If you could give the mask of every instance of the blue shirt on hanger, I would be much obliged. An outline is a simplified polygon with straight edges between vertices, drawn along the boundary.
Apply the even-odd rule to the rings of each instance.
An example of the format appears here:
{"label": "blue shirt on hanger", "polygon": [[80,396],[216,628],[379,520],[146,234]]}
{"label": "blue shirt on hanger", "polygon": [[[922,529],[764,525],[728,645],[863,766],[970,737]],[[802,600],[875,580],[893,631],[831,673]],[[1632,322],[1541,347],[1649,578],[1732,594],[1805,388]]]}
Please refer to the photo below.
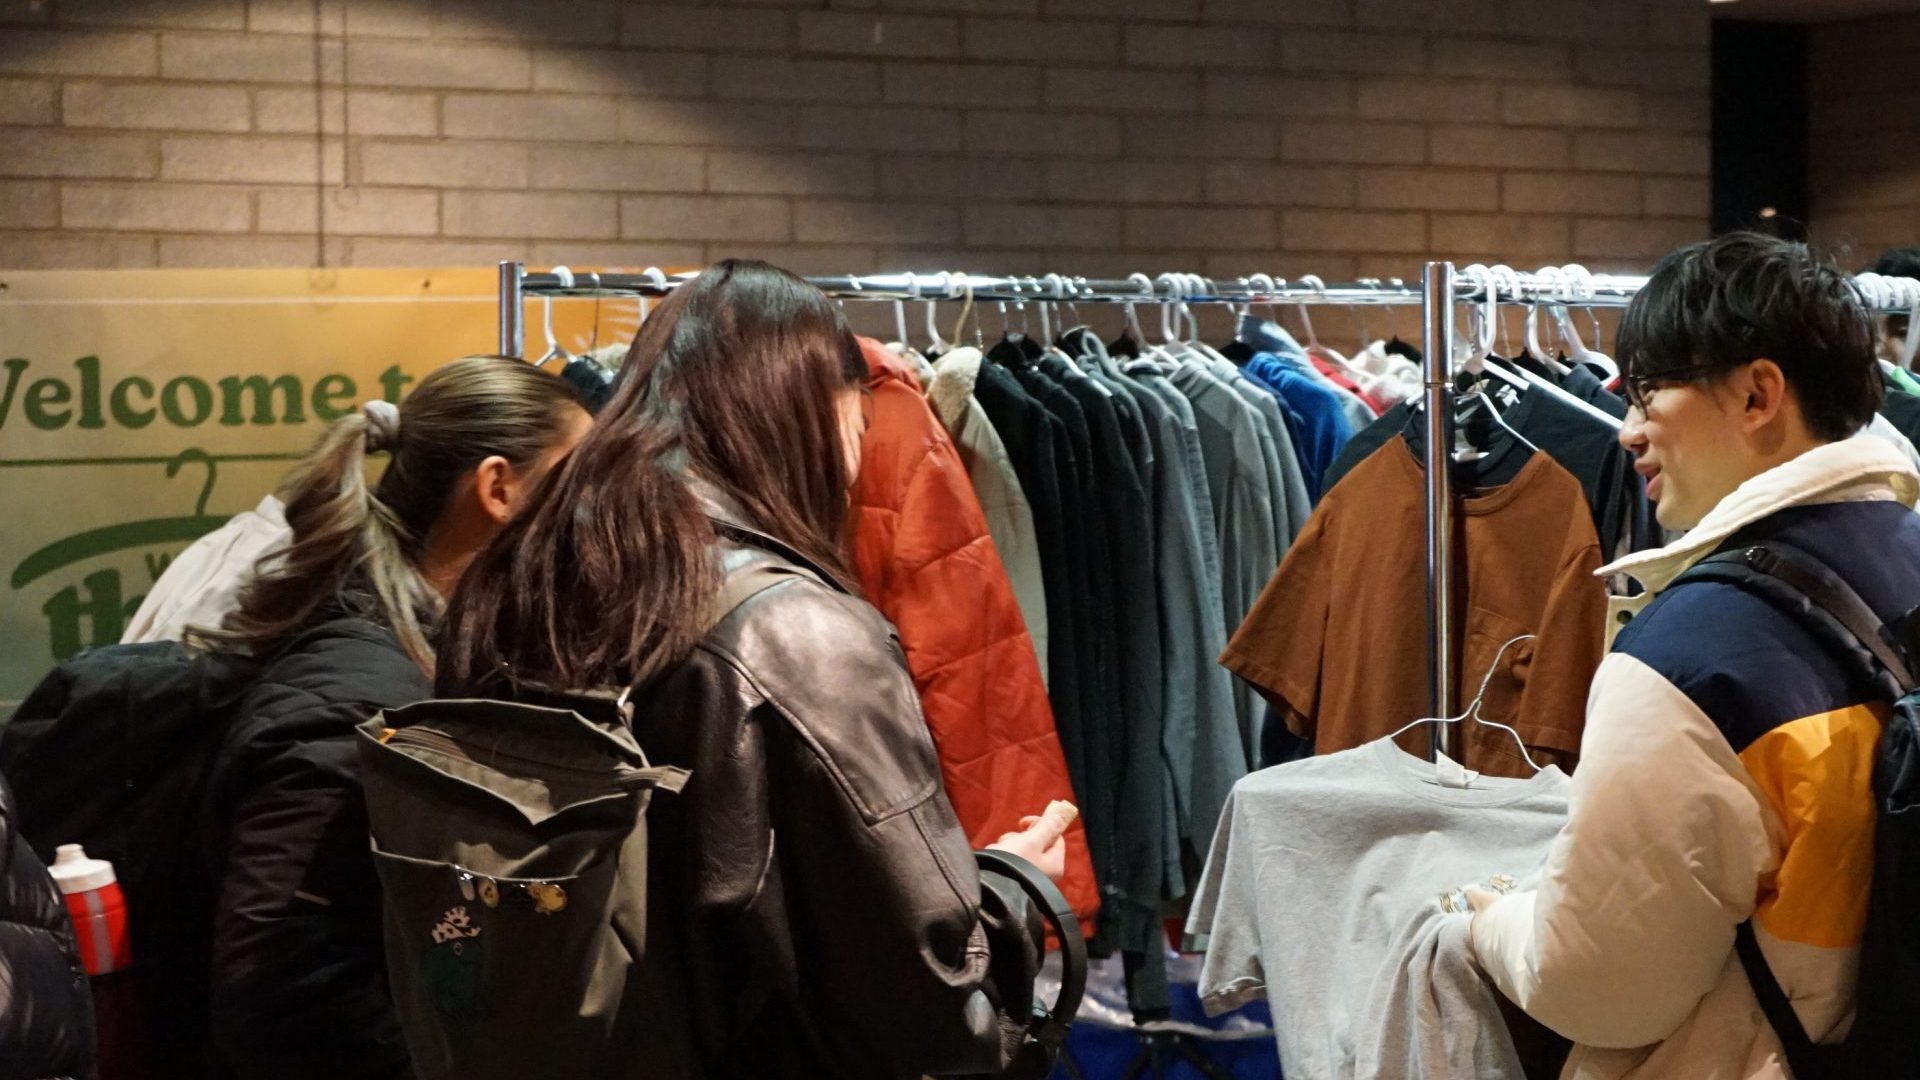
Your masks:
{"label": "blue shirt on hanger", "polygon": [[1338,393],[1324,386],[1311,372],[1311,363],[1303,357],[1262,352],[1249,359],[1243,369],[1248,375],[1277,392],[1292,414],[1289,423],[1296,422],[1296,449],[1306,470],[1309,495],[1317,503],[1322,494],[1321,479],[1353,433]]}

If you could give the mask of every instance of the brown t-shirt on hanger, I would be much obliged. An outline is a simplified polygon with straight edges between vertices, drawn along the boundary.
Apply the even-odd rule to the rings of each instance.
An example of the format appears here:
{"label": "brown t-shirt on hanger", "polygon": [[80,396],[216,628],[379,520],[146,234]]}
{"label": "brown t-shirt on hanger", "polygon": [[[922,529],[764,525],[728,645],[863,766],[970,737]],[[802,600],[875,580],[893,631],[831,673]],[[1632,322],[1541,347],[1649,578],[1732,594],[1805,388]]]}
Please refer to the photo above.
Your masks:
{"label": "brown t-shirt on hanger", "polygon": [[[1220,662],[1263,692],[1296,734],[1312,738],[1319,754],[1357,747],[1429,715],[1424,473],[1401,439],[1393,439],[1357,466],[1323,501],[1230,642]],[[1455,610],[1458,708],[1465,709],[1505,642],[1523,634],[1539,636],[1508,648],[1488,686],[1482,716],[1519,729],[1536,762],[1571,768],[1577,757],[1588,689],[1604,650],[1605,588],[1593,573],[1601,564],[1599,543],[1579,481],[1546,454],[1536,452],[1510,483],[1459,499],[1455,519]],[[1532,775],[1509,734],[1465,721],[1459,726],[1465,766],[1493,776]],[[1400,737],[1409,752],[1424,754],[1429,736],[1425,724]]]}

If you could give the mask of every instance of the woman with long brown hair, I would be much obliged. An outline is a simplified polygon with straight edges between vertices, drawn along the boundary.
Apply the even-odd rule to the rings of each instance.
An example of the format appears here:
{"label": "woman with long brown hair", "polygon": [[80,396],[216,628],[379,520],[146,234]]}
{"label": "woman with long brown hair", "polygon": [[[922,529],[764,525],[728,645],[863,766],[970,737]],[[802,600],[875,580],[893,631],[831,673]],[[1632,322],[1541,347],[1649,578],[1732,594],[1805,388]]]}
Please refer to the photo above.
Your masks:
{"label": "woman with long brown hair", "polygon": [[[434,635],[444,598],[472,558],[591,424],[567,385],[521,360],[471,356],[429,373],[399,406],[378,400],[333,424],[282,486],[291,541],[264,557],[220,628],[188,630],[189,644],[260,668],[238,703],[208,780],[208,847],[217,893],[211,945],[210,1022],[221,1065],[243,1077],[402,1077],[411,1070],[388,991],[379,925],[379,886],[373,869],[352,730],[375,712],[429,697]],[[377,482],[367,476],[372,454],[388,458]]]}
{"label": "woman with long brown hair", "polygon": [[[678,288],[644,324],[597,426],[470,567],[449,605],[438,677],[441,694],[512,696],[627,687],[633,734],[652,762],[691,770],[685,789],[649,810],[649,922],[643,970],[647,1075],[673,1078],[894,1077],[998,1070],[1024,1017],[1000,1018],[994,1006],[1027,999],[1033,945],[994,878],[983,880],[941,787],[933,748],[902,654],[885,620],[854,593],[844,548],[849,486],[858,468],[865,362],[839,310],[814,287],[765,263],[725,261]],[[1060,875],[1064,823],[1049,815],[997,845]],[[750,573],[770,581],[727,610],[717,599]],[[609,706],[598,719],[624,722]]]}

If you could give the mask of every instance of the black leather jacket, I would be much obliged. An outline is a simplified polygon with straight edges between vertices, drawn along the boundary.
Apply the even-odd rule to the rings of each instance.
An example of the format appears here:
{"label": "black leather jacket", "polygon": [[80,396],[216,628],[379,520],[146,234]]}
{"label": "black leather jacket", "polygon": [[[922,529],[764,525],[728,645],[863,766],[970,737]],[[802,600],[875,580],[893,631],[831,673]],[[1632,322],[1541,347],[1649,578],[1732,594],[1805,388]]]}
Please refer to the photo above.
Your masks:
{"label": "black leather jacket", "polygon": [[716,503],[709,508],[723,536],[716,553],[729,576],[769,563],[794,573],[748,598],[714,626],[683,663],[634,691],[633,731],[654,765],[684,766],[692,775],[682,794],[656,797],[648,814],[650,866],[646,991],[649,1077],[697,1078],[893,1078],[997,1071],[1005,1063],[1028,1016],[1042,930],[1015,887],[993,875],[984,883],[948,800],[901,646],[884,617],[785,545],[746,526],[739,515]]}
{"label": "black leather jacket", "polygon": [[88,981],[80,962],[64,902],[46,869],[14,827],[14,796],[0,778],[0,1080],[37,1080],[92,1076],[94,1059],[94,1023]]}

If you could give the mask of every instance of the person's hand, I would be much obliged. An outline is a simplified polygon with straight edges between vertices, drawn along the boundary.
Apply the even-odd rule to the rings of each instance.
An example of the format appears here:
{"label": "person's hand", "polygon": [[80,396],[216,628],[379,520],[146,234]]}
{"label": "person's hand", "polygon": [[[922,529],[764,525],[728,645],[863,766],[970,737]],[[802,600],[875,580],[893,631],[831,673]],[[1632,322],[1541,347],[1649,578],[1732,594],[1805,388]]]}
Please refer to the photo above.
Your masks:
{"label": "person's hand", "polygon": [[1069,802],[1055,801],[1041,815],[1024,817],[1020,822],[1022,831],[1005,834],[989,847],[1010,853],[1031,863],[1054,881],[1059,881],[1065,875],[1065,833],[1078,814],[1077,808]]}

